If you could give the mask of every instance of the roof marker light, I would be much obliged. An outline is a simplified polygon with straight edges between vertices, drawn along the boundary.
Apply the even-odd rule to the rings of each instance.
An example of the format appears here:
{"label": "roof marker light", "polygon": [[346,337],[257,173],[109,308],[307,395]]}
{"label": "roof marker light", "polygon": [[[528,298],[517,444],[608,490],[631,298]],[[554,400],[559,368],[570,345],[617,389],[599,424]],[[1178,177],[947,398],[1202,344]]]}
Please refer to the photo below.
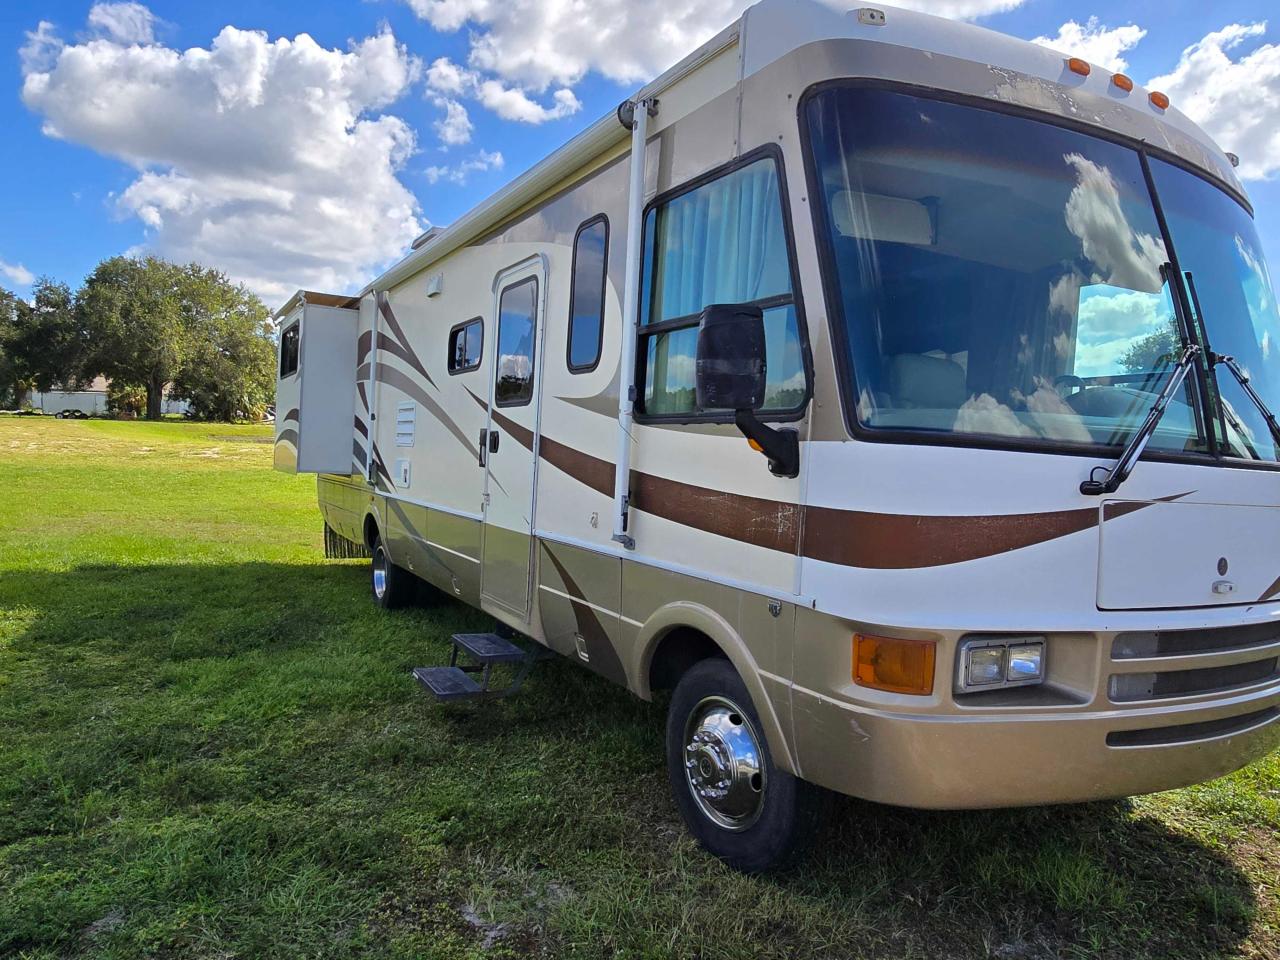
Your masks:
{"label": "roof marker light", "polygon": [[1111,79],[1113,85],[1126,92],[1132,91],[1134,87],[1134,83],[1132,79],[1126,75],[1121,73],[1114,73]]}
{"label": "roof marker light", "polygon": [[1067,60],[1067,66],[1070,71],[1081,76],[1087,77],[1091,71],[1091,67],[1089,63],[1079,58],[1073,57]]}
{"label": "roof marker light", "polygon": [[1152,105],[1161,110],[1167,110],[1170,104],[1170,99],[1165,93],[1154,91],[1149,94],[1149,99]]}

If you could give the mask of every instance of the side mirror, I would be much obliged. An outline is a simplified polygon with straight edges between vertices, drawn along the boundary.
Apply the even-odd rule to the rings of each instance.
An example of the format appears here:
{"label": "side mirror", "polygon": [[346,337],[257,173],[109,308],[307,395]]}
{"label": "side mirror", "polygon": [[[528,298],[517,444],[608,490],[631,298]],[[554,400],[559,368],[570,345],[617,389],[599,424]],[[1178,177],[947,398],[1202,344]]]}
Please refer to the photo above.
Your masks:
{"label": "side mirror", "polygon": [[696,402],[699,410],[756,410],[763,406],[767,380],[766,343],[762,309],[754,305],[710,305],[704,309],[700,322],[696,352]]}
{"label": "side mirror", "polygon": [[798,433],[794,430],[777,430],[762,423],[754,413],[765,404],[767,381],[766,338],[762,310],[759,306],[743,304],[708,305],[701,315],[696,352],[696,403],[699,410],[733,410],[736,425],[752,445],[768,457],[770,471],[777,477],[796,477],[799,471]]}

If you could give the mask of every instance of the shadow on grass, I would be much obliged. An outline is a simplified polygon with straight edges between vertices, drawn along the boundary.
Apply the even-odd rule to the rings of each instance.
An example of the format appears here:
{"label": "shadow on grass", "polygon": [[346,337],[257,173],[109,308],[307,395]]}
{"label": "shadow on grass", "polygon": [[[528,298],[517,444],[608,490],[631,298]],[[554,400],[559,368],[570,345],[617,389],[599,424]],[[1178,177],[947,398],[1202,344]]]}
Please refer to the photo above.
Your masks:
{"label": "shadow on grass", "polygon": [[159,949],[317,956],[367,952],[422,930],[391,927],[377,914],[416,883],[464,951],[475,946],[454,910],[534,863],[572,893],[532,918],[518,895],[503,922],[554,952],[557,944],[595,943],[652,955],[709,955],[807,956],[1215,957],[1241,949],[1259,907],[1250,880],[1227,855],[1122,802],[1006,811],[920,812],[840,799],[818,848],[800,867],[777,877],[741,878],[694,850],[676,820],[662,768],[662,704],[648,704],[565,661],[542,664],[520,698],[446,711],[427,702],[409,678],[410,667],[445,660],[450,632],[486,628],[489,619],[452,602],[386,615],[369,604],[363,563],[132,566],[87,566],[60,573],[7,573],[0,580],[0,876],[14,890],[0,914],[1,950],[67,949],[115,909],[127,917],[105,934],[124,956]]}

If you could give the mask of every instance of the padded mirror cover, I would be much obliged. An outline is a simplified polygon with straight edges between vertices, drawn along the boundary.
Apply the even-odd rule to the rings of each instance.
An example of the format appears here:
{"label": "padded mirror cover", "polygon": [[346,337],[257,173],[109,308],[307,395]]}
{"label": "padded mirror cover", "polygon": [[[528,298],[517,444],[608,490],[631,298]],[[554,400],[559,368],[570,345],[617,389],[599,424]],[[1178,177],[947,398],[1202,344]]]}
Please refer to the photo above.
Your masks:
{"label": "padded mirror cover", "polygon": [[762,309],[754,305],[732,304],[707,305],[701,316],[696,355],[696,402],[699,410],[757,410],[764,404],[766,384],[766,340]]}

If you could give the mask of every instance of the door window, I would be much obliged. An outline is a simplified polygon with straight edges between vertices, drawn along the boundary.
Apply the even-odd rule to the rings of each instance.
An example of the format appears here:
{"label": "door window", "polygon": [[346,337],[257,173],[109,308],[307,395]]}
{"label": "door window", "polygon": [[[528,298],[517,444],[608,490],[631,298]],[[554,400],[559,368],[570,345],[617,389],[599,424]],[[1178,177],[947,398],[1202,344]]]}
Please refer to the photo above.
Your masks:
{"label": "door window", "polygon": [[500,407],[523,406],[531,401],[533,390],[533,367],[535,351],[536,309],[538,286],[536,278],[530,277],[504,289],[499,302],[498,355],[495,388],[495,404]]}

